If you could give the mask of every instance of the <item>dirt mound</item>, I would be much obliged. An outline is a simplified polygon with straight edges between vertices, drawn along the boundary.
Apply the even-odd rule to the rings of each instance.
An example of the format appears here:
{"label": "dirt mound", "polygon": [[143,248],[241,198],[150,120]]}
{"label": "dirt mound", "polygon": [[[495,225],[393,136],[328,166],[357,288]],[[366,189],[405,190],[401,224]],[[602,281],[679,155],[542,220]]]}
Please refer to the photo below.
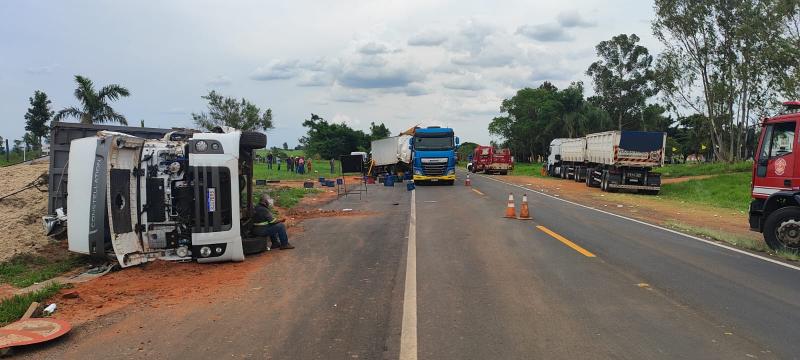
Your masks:
{"label": "dirt mound", "polygon": [[[10,197],[0,200],[0,253],[0,262],[7,260],[17,254],[34,252],[51,242],[45,235],[41,222],[41,217],[47,214],[47,192],[41,192],[34,188],[26,190]],[[48,162],[15,165],[0,168],[0,197],[20,189],[35,180],[48,171]],[[46,190],[46,186],[42,189]]]}

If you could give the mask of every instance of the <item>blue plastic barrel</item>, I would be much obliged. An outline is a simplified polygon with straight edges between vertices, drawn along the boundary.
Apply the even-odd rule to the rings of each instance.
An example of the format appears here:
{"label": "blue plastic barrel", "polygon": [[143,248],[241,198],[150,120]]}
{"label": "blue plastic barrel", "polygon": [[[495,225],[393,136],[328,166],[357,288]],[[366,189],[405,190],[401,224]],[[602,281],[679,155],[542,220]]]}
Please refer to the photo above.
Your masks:
{"label": "blue plastic barrel", "polygon": [[384,186],[391,187],[395,186],[394,185],[394,177],[392,176],[388,176],[385,178],[384,185]]}
{"label": "blue plastic barrel", "polygon": [[413,181],[409,181],[406,185],[408,191],[411,191],[415,189],[415,185]]}

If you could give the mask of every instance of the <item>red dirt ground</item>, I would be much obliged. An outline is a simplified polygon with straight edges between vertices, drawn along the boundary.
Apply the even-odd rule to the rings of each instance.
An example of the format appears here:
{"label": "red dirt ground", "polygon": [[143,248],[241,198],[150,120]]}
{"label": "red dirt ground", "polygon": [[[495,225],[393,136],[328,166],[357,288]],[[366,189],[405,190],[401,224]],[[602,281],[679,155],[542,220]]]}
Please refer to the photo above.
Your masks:
{"label": "red dirt ground", "polygon": [[[179,263],[159,261],[114,272],[89,282],[77,284],[74,288],[65,289],[49,301],[59,304],[54,317],[79,325],[99,317],[131,306],[146,307],[166,307],[177,309],[177,304],[198,303],[208,302],[212,299],[232,292],[223,290],[244,287],[250,275],[257,270],[269,264],[274,255],[269,253],[248,256],[245,261],[236,263],[202,264],[193,262]],[[326,211],[317,208],[337,198],[335,192],[331,193],[322,193],[302,199],[297,208],[289,210],[282,209],[281,213],[286,215],[290,239],[303,231],[300,221],[308,218],[339,216],[365,216],[370,214],[360,212]],[[69,293],[77,293],[77,297],[71,299]]]}

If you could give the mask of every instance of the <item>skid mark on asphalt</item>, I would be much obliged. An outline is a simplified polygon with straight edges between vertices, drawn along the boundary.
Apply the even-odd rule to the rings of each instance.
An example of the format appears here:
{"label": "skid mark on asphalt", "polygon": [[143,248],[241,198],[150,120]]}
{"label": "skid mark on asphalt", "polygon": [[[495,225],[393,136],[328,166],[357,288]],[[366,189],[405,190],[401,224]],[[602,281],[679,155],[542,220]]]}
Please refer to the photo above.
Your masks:
{"label": "skid mark on asphalt", "polygon": [[538,224],[537,228],[543,232],[558,240],[569,247],[587,257],[596,257],[594,254],[578,245],[560,235],[545,227]]}

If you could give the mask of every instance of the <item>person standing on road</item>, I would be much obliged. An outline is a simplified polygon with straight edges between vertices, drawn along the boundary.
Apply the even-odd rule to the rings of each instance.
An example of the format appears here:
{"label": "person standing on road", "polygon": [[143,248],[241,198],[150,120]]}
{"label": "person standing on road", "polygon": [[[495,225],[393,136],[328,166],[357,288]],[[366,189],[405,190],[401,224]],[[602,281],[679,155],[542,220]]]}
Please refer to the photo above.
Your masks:
{"label": "person standing on road", "polygon": [[312,160],[310,157],[307,161],[307,165],[308,173],[313,173],[312,164]]}
{"label": "person standing on road", "polygon": [[282,250],[294,249],[294,246],[289,243],[285,223],[285,218],[276,219],[272,212],[273,201],[267,192],[261,194],[261,198],[257,206],[254,207],[253,226],[252,232],[257,236],[262,237],[269,236],[272,244],[271,248],[279,248]]}
{"label": "person standing on road", "polygon": [[287,171],[292,172],[293,172],[293,158],[290,156],[288,156],[286,162],[287,160]]}
{"label": "person standing on road", "polygon": [[333,158],[331,158],[330,161],[330,174],[334,174],[335,170],[335,162]]}
{"label": "person standing on road", "polygon": [[271,153],[267,155],[267,167],[268,169],[272,169],[273,161],[274,160],[273,153],[272,155]]}
{"label": "person standing on road", "polygon": [[280,157],[276,155],[275,158],[275,159],[277,166],[277,170],[280,171],[281,167],[281,159]]}
{"label": "person standing on road", "polygon": [[305,170],[305,161],[303,157],[298,157],[298,161],[297,159],[298,165],[298,173],[300,174],[304,174]]}

